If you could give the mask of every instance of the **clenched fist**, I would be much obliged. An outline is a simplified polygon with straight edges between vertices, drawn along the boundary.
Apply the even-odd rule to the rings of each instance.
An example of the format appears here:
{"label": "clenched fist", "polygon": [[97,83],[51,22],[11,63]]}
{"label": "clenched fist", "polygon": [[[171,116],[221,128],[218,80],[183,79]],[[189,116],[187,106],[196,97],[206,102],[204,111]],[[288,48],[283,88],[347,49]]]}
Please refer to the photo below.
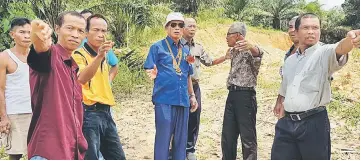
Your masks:
{"label": "clenched fist", "polygon": [[52,36],[53,31],[48,24],[47,24],[41,20],[33,20],[31,23],[32,30],[31,31],[31,40],[35,47],[36,46],[42,46],[37,49],[44,50],[46,50],[44,51],[37,51],[39,52],[43,52],[47,51],[47,49],[49,49],[52,43],[51,34]]}
{"label": "clenched fist", "polygon": [[347,35],[348,38],[351,38],[351,41],[354,46],[355,47],[360,48],[360,30],[352,30],[348,32]]}

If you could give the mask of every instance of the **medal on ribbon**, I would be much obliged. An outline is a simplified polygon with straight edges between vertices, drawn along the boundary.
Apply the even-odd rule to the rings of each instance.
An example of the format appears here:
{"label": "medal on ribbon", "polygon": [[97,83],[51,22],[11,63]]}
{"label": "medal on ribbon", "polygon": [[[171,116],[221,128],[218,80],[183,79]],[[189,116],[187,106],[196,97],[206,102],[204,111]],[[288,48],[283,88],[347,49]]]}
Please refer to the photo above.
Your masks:
{"label": "medal on ribbon", "polygon": [[[182,73],[181,68],[180,70],[180,65],[182,58],[183,52],[182,54],[182,49],[180,46],[178,49],[178,53],[176,57],[177,58],[175,58],[169,43],[167,39],[165,39],[167,45],[171,56],[172,56],[173,62],[173,67],[175,70],[177,75],[181,75]],[[178,62],[177,60],[178,58]]]}

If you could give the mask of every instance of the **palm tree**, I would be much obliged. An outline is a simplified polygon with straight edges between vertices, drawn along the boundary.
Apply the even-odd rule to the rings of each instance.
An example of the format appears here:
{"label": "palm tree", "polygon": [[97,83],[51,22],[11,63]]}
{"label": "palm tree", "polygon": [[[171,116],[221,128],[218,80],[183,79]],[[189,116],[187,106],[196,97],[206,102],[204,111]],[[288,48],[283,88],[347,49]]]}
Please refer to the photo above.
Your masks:
{"label": "palm tree", "polygon": [[298,0],[260,0],[261,8],[265,11],[272,15],[272,27],[275,29],[281,29],[281,20],[285,19],[291,16],[288,16],[295,11],[291,10],[296,8],[296,2],[297,4]]}

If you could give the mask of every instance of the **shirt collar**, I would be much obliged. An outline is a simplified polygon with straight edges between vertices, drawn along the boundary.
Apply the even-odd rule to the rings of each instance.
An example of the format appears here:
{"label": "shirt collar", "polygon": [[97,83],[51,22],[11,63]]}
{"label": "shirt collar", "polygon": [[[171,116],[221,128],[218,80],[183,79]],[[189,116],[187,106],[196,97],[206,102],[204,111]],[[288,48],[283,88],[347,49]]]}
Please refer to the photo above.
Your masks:
{"label": "shirt collar", "polygon": [[300,51],[298,47],[296,51],[297,55],[298,56],[304,54],[305,56],[309,54],[312,54],[320,45],[321,47],[321,43],[319,42],[316,43],[316,44],[308,48],[302,53]]}
{"label": "shirt collar", "polygon": [[182,38],[180,39],[182,40],[180,40],[182,44],[183,45],[187,45],[194,46],[195,45],[193,37],[191,41],[192,42],[188,42],[186,39]]}
{"label": "shirt collar", "polygon": [[97,52],[92,49],[87,42],[85,44],[84,42],[84,47],[90,55],[94,57],[97,56]]}
{"label": "shirt collar", "polygon": [[62,46],[60,44],[56,44],[55,47],[58,51],[59,55],[60,55],[63,62],[68,66],[72,68],[72,70],[76,71],[77,69],[78,71],[78,66],[71,56],[69,55],[67,50]]}
{"label": "shirt collar", "polygon": [[181,40],[179,41],[177,45],[175,43],[168,35],[166,38],[170,44],[171,45],[175,45],[177,46],[182,45]]}

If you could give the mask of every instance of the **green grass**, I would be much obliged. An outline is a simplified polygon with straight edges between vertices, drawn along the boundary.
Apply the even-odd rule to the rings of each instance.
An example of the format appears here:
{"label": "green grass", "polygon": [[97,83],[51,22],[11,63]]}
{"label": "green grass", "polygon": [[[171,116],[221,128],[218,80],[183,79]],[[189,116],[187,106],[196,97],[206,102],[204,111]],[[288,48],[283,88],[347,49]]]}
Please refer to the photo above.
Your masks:
{"label": "green grass", "polygon": [[345,96],[345,95],[338,91],[334,90],[333,94],[332,95],[332,100],[330,104],[329,103],[328,108],[331,114],[343,118],[341,119],[345,119],[348,126],[357,126],[355,125],[359,124],[360,118],[360,102],[352,101],[348,99]]}

